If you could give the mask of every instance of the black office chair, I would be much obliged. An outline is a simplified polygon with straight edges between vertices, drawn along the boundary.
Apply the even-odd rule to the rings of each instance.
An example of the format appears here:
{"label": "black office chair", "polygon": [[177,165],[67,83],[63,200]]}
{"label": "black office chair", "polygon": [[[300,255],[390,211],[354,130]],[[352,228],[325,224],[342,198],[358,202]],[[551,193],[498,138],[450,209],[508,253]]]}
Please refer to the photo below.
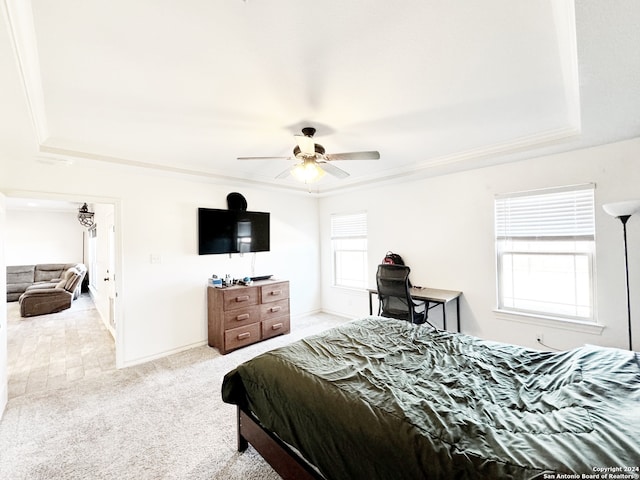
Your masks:
{"label": "black office chair", "polygon": [[409,278],[410,268],[404,265],[380,264],[376,273],[377,291],[379,302],[379,308],[378,315],[385,317],[394,318],[408,321],[417,324],[421,324],[427,322],[428,308],[427,302],[413,300],[410,295]]}

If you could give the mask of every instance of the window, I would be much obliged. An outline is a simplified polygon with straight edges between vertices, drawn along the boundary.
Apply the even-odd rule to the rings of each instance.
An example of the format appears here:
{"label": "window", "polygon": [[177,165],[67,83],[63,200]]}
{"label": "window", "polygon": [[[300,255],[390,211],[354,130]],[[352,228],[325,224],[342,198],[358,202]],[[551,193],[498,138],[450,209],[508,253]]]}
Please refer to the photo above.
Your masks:
{"label": "window", "polygon": [[366,288],[367,284],[367,213],[354,213],[352,214],[336,214],[331,216],[331,239],[333,263],[334,281],[335,286],[354,288]]}
{"label": "window", "polygon": [[515,312],[535,314],[573,320],[594,321],[593,295],[593,280],[595,239],[594,206],[594,185],[583,185],[570,187],[496,196],[495,205],[497,263],[498,297],[498,309]]}

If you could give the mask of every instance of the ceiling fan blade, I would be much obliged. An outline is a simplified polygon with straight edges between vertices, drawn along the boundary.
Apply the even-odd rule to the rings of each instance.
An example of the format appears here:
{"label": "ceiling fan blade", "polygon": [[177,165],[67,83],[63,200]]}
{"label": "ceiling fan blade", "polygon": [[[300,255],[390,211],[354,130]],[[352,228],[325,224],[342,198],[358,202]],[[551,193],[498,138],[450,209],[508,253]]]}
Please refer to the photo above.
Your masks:
{"label": "ceiling fan blade", "polygon": [[377,160],[381,157],[378,151],[364,151],[362,152],[351,152],[330,154],[326,154],[325,156],[327,160]]}
{"label": "ceiling fan blade", "polygon": [[313,138],[309,136],[303,135],[295,135],[295,138],[300,150],[303,155],[315,155],[315,143]]}
{"label": "ceiling fan blade", "polygon": [[289,160],[292,158],[290,157],[237,157],[237,160]]}
{"label": "ceiling fan blade", "polygon": [[273,178],[278,179],[286,178],[290,173],[291,171],[291,168],[289,167]]}
{"label": "ceiling fan blade", "polygon": [[350,174],[332,164],[325,162],[321,162],[323,163],[318,163],[318,166],[329,174],[342,179],[347,178]]}

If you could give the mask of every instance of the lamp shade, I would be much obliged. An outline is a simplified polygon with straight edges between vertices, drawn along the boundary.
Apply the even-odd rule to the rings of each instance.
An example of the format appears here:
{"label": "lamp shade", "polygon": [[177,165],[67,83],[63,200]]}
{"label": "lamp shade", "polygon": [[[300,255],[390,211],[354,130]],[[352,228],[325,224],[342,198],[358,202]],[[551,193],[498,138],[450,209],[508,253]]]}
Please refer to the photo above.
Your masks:
{"label": "lamp shade", "polygon": [[635,200],[631,200],[604,204],[603,208],[606,213],[614,217],[629,216],[634,214],[640,211],[640,199]]}
{"label": "lamp shade", "polygon": [[299,164],[295,165],[291,171],[292,175],[297,179],[302,182],[306,183],[310,183],[314,182],[318,180],[323,176],[325,172],[313,161],[305,160],[304,162]]}

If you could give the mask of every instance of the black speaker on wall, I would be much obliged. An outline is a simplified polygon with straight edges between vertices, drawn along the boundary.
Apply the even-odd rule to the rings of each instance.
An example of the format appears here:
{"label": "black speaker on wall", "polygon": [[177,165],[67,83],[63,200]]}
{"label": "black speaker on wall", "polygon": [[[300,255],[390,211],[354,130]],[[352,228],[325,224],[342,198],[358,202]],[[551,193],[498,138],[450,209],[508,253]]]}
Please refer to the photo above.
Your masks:
{"label": "black speaker on wall", "polygon": [[227,201],[228,209],[230,210],[247,211],[247,202],[244,196],[237,192],[232,192],[227,195]]}

